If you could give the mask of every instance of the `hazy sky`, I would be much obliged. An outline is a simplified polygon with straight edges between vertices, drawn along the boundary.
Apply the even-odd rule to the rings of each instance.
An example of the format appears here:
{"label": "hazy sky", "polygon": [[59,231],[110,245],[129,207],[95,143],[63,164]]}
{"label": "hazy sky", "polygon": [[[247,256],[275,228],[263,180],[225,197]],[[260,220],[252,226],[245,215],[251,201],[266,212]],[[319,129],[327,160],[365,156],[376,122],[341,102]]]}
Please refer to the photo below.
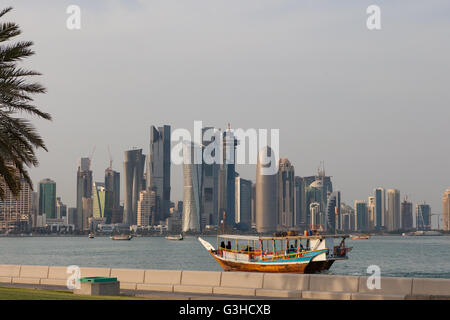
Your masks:
{"label": "hazy sky", "polygon": [[[51,1],[13,0],[8,2],[16,9],[5,18],[19,23],[23,31],[22,39],[34,41],[37,54],[26,63],[44,74],[39,80],[48,88],[48,94],[36,98],[40,107],[54,116],[53,122],[35,121],[49,148],[49,153],[39,151],[40,167],[30,170],[35,183],[48,176],[57,182],[57,194],[70,206],[75,206],[77,158],[88,155],[96,145],[93,161],[94,180],[102,181],[109,162],[106,146],[110,145],[116,171],[123,172],[123,152],[131,147],[140,147],[148,154],[150,125],[170,124],[173,128],[193,129],[193,120],[201,120],[206,125],[224,128],[229,121],[234,128],[280,128],[280,156],[289,158],[299,176],[314,175],[321,160],[325,161],[326,174],[333,176],[334,189],[342,191],[343,201],[353,205],[353,200],[366,200],[375,187],[398,188],[414,202],[427,200],[436,214],[442,212],[441,195],[450,184],[450,85],[450,4],[449,0],[367,1],[199,0],[121,1],[105,0],[87,1]],[[371,3],[381,7],[381,31],[369,31],[366,26],[366,9]],[[72,4],[81,6],[81,30],[71,31],[66,28],[66,7]],[[172,167],[172,200],[182,200],[182,168]],[[254,179],[255,167],[238,167],[242,177]]]}

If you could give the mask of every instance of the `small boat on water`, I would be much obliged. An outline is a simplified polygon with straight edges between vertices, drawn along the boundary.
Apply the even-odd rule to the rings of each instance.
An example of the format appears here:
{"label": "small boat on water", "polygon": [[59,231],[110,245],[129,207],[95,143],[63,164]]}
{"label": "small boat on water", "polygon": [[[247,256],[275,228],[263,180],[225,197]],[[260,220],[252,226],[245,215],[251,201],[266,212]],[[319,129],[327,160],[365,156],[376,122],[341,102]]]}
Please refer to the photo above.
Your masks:
{"label": "small boat on water", "polygon": [[110,237],[113,240],[130,240],[132,239],[132,235],[122,234],[120,235],[114,235]]}
{"label": "small boat on water", "polygon": [[89,233],[88,238],[91,239],[95,238],[95,235],[93,233]]}
{"label": "small boat on water", "polygon": [[370,235],[353,235],[352,234],[351,239],[370,239]]}
{"label": "small boat on water", "polygon": [[167,236],[166,239],[169,240],[176,241],[180,241],[184,239],[182,234],[175,236]]}
{"label": "small boat on water", "polygon": [[[210,243],[199,237],[198,239],[205,248],[220,265],[226,271],[259,272],[286,273],[314,273],[328,270],[335,261],[348,259],[348,253],[353,247],[345,247],[345,240],[349,235],[334,236],[330,235],[294,236],[254,236],[232,235],[217,235],[218,249],[215,249]],[[334,246],[334,238],[343,238],[338,246]]]}

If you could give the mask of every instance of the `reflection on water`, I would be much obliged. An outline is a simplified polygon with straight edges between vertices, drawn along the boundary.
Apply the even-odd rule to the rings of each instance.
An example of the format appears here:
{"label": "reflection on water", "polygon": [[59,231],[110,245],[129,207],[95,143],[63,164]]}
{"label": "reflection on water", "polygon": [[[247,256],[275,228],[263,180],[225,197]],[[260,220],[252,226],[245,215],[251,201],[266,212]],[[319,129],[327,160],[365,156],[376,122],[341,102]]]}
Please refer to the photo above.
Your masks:
{"label": "reflection on water", "polygon": [[[130,241],[113,241],[107,237],[98,237],[91,239],[84,237],[34,237],[12,238],[2,237],[0,241],[0,264],[49,265],[67,266],[72,265],[100,267],[155,269],[202,270],[221,271],[220,267],[198,241],[195,237],[187,237],[182,241],[169,241],[162,237],[146,237],[134,238]],[[366,275],[367,267],[371,265],[379,265],[382,276],[421,277],[437,277],[450,278],[450,237],[446,236],[403,237],[397,236],[387,236],[383,237],[373,237],[368,240],[346,240],[347,246],[353,246],[349,260],[336,262],[327,273],[332,274],[359,275]],[[204,237],[208,241],[216,247],[216,237]]]}

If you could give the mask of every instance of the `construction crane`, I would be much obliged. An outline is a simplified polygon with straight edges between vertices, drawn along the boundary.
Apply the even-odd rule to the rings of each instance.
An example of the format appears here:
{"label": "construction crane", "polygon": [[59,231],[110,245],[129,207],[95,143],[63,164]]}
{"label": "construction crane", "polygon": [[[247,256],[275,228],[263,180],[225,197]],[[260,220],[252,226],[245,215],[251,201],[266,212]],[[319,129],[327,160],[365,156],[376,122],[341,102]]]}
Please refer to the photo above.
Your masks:
{"label": "construction crane", "polygon": [[108,144],[107,148],[109,157],[109,169],[112,170],[112,166],[113,160],[110,150],[110,146]]}

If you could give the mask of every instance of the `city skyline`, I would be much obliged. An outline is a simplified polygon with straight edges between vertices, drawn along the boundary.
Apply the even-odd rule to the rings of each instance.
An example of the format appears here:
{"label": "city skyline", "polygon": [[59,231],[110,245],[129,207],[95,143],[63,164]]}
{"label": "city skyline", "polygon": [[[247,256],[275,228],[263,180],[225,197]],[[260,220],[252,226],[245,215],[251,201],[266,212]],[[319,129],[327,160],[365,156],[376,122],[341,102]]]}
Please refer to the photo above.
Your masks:
{"label": "city skyline", "polygon": [[[257,4],[250,2],[235,9],[221,1],[194,9],[188,6],[173,10],[173,3],[155,5],[151,2],[98,2],[94,5],[87,1],[80,2],[83,18],[81,31],[68,31],[65,26],[67,2],[41,1],[39,5],[18,0],[10,17],[22,25],[25,36],[34,40],[37,55],[29,61],[44,74],[42,80],[48,86],[48,93],[35,101],[54,116],[53,123],[35,122],[47,143],[49,153],[38,151],[40,166],[29,171],[35,182],[49,176],[59,184],[58,193],[68,205],[73,206],[74,167],[78,158],[86,155],[96,145],[92,168],[97,181],[109,162],[106,146],[110,144],[115,170],[121,171],[122,152],[135,145],[148,153],[148,126],[165,122],[174,128],[190,128],[194,120],[201,120],[211,126],[223,128],[228,121],[235,127],[280,128],[281,153],[293,163],[299,176],[311,175],[321,160],[325,161],[327,171],[333,175],[336,189],[343,191],[342,202],[351,203],[355,199],[363,199],[377,186],[404,190],[413,202],[427,201],[434,211],[442,207],[440,194],[449,187],[448,149],[439,147],[446,144],[449,93],[446,87],[449,45],[447,39],[449,3],[435,0],[432,13],[420,1],[410,1],[407,11],[391,3],[382,3],[383,29],[376,33],[368,31],[365,25],[367,4],[353,1],[338,6],[329,1],[316,5],[287,2]],[[182,199],[182,173],[181,166],[172,166],[172,200]],[[136,66],[125,72],[129,81],[118,86],[114,81],[121,65],[126,65],[133,60]],[[111,33],[127,40],[126,46],[110,51]],[[255,169],[235,168],[244,178],[254,180]],[[41,24],[32,23],[35,13],[41,17]],[[133,55],[129,49],[139,47],[141,54]],[[123,21],[121,28],[112,21]]]}

